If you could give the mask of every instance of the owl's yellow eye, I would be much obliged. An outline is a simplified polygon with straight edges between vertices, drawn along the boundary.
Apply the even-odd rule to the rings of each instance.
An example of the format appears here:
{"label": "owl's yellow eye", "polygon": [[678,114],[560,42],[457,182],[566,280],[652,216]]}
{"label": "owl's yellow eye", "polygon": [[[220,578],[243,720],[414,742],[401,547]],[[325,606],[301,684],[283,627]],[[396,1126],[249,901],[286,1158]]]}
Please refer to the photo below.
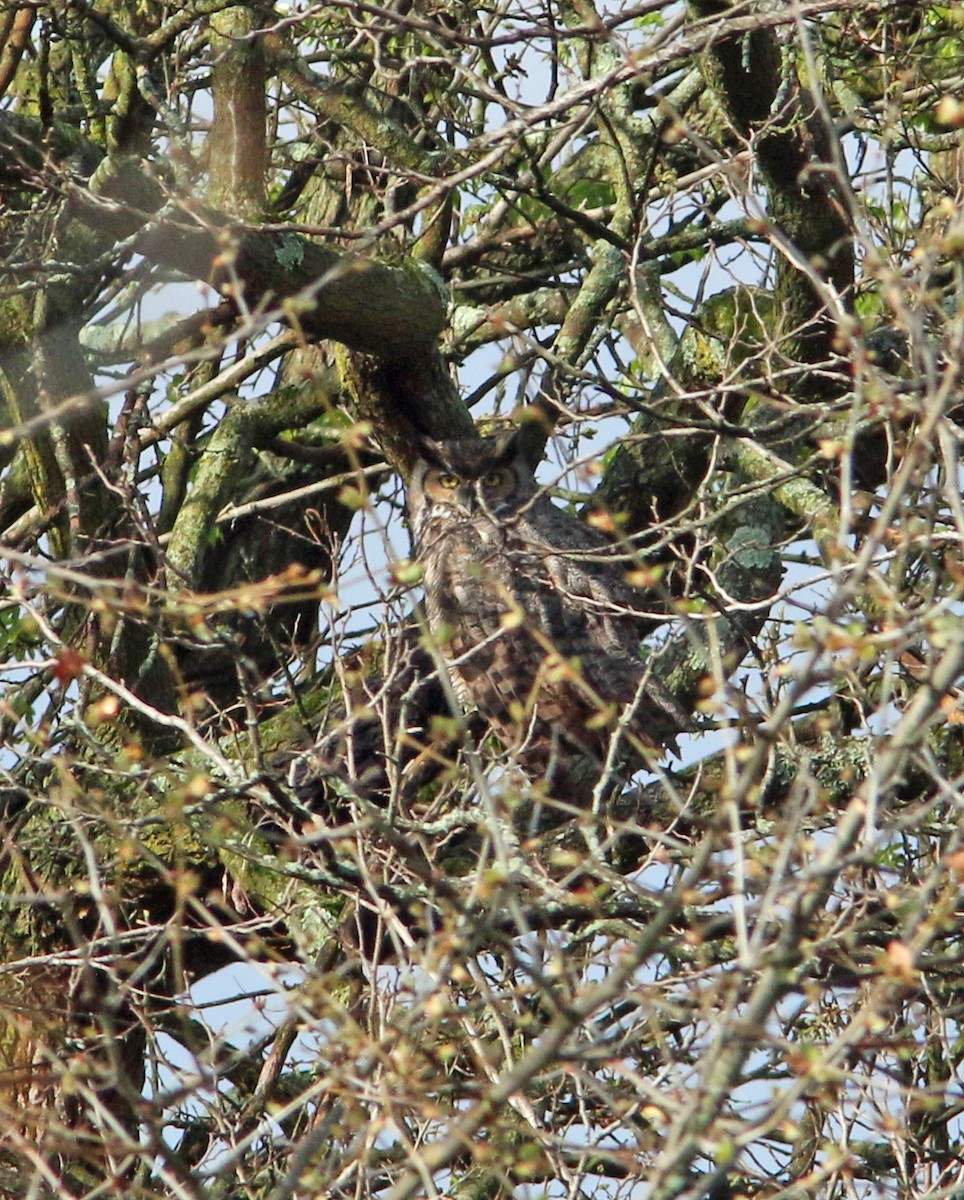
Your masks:
{"label": "owl's yellow eye", "polygon": [[485,475],[482,480],[483,486],[489,488],[501,486],[506,481],[506,472],[502,470],[496,470]]}
{"label": "owl's yellow eye", "polygon": [[460,482],[458,477],[452,474],[446,473],[440,473],[438,477],[438,483],[442,488],[451,490],[457,488]]}

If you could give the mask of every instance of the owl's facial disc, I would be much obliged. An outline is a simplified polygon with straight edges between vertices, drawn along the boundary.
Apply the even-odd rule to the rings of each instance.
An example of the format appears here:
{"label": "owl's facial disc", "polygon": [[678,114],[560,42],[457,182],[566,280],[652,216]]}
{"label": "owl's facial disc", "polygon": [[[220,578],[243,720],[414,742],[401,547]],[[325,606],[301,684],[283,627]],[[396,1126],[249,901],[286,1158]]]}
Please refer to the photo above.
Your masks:
{"label": "owl's facial disc", "polygon": [[427,471],[424,482],[424,494],[438,507],[444,507],[461,515],[473,517],[479,512],[493,517],[502,516],[513,504],[517,496],[516,480],[512,468],[505,466],[491,466],[482,474],[470,469],[463,472],[440,465]]}
{"label": "owl's facial disc", "polygon": [[424,487],[425,493],[437,505],[444,506],[469,515],[475,511],[477,504],[472,481],[463,479],[453,473],[442,470],[430,470],[426,477]]}
{"label": "owl's facial disc", "polygon": [[490,513],[498,515],[511,503],[515,490],[515,481],[512,471],[506,468],[494,468],[475,482],[481,506]]}

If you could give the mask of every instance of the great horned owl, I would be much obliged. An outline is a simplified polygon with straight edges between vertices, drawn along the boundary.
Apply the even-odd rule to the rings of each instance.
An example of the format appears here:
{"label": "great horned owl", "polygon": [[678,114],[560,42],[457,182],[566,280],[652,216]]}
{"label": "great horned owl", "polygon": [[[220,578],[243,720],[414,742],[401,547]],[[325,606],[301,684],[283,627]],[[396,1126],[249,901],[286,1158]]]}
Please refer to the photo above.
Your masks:
{"label": "great horned owl", "polygon": [[662,750],[689,721],[674,699],[647,671],[639,656],[638,599],[605,537],[554,505],[536,481],[518,432],[493,438],[421,443],[421,455],[408,484],[408,508],[415,549],[423,570],[427,617],[462,704],[479,709],[505,744],[518,752],[523,765],[545,771],[551,760],[572,752],[604,762],[619,719],[628,714],[620,759],[633,745]]}

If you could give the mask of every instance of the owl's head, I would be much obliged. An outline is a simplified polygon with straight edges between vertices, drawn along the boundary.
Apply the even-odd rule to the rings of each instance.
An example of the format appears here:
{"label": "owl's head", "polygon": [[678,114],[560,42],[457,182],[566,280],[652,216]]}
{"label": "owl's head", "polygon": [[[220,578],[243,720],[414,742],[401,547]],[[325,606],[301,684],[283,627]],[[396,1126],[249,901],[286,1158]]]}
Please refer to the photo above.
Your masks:
{"label": "owl's head", "polygon": [[510,434],[474,440],[433,441],[424,437],[419,444],[420,458],[409,480],[407,494],[410,515],[415,522],[429,512],[436,516],[467,517],[482,513],[495,517],[507,516],[531,499],[537,492],[537,485],[517,430]]}

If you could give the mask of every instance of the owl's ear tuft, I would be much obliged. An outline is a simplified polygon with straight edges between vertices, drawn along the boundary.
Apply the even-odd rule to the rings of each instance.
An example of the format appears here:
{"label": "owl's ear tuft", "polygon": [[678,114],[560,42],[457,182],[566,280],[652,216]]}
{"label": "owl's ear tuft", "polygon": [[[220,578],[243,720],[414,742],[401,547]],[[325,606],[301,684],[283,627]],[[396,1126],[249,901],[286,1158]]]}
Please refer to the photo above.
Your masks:
{"label": "owl's ear tuft", "polygon": [[416,450],[419,456],[433,466],[440,467],[444,465],[444,459],[441,444],[425,435],[417,434],[414,440]]}
{"label": "owl's ear tuft", "polygon": [[506,443],[499,456],[507,462],[520,458],[533,474],[542,460],[546,442],[544,430],[536,422],[525,422],[509,435],[506,435]]}

